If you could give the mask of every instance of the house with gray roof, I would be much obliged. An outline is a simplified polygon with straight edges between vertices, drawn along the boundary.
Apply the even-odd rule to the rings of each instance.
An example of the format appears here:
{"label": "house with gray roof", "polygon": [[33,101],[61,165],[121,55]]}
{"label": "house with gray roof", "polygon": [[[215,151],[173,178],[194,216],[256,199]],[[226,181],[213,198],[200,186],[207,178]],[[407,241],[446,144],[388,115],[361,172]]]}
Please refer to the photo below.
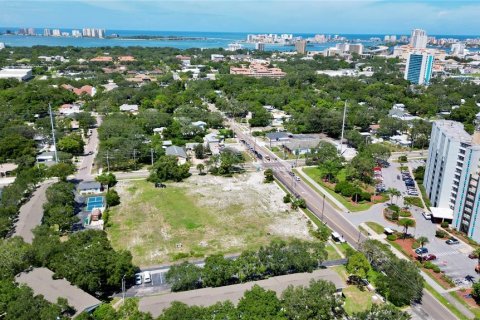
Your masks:
{"label": "house with gray roof", "polygon": [[266,134],[267,139],[269,140],[270,146],[271,147],[275,145],[279,145],[289,141],[291,139],[292,135],[291,133],[285,132],[270,132]]}
{"label": "house with gray roof", "polygon": [[169,156],[175,156],[180,165],[186,163],[187,159],[187,155],[184,149],[183,148],[178,146],[173,145],[168,147],[165,150],[165,154]]}
{"label": "house with gray roof", "polygon": [[101,185],[99,182],[95,181],[83,181],[78,184],[77,190],[80,194],[84,195],[91,194],[96,194],[101,193]]}

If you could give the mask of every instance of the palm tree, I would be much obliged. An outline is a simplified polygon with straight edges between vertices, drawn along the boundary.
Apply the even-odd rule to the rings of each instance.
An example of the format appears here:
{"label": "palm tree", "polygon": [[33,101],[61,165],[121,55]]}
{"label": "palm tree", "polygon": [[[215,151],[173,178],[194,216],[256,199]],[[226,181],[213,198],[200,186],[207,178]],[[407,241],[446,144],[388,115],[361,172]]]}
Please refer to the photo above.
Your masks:
{"label": "palm tree", "polygon": [[402,218],[404,219],[400,219],[398,222],[399,225],[404,227],[404,239],[408,233],[408,228],[411,227],[415,226],[415,220],[407,218]]}
{"label": "palm tree", "polygon": [[[429,242],[428,238],[424,236],[420,236],[417,240],[417,243],[418,241],[421,245],[422,250],[424,246],[424,244],[425,244]],[[423,253],[422,251],[421,257],[422,259],[422,263],[423,261]]]}
{"label": "palm tree", "polygon": [[393,204],[393,197],[397,197],[397,201],[396,202],[398,201],[398,197],[402,196],[401,195],[401,193],[398,189],[394,188],[388,188],[387,191],[388,194],[390,194],[390,204]]}
{"label": "palm tree", "polygon": [[197,164],[196,168],[198,169],[196,170],[199,170],[201,176],[203,172],[203,171],[205,168],[205,167],[202,163],[198,163],[200,164]]}

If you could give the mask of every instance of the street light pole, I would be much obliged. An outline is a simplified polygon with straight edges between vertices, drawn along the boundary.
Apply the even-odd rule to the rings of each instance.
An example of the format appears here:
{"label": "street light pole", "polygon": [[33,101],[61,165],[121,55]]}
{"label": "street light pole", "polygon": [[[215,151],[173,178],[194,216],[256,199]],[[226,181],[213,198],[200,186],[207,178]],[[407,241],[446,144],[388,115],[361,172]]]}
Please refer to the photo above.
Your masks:
{"label": "street light pole", "polygon": [[327,195],[323,194],[322,210],[322,215],[321,219],[323,223],[324,214],[325,202],[325,196]]}
{"label": "street light pole", "polygon": [[125,273],[122,278],[122,304],[124,304],[125,294]]}
{"label": "street light pole", "polygon": [[343,151],[343,142],[344,134],[345,122],[346,114],[347,102],[345,101],[343,116],[342,127],[341,133],[340,148],[340,155],[342,155]]}

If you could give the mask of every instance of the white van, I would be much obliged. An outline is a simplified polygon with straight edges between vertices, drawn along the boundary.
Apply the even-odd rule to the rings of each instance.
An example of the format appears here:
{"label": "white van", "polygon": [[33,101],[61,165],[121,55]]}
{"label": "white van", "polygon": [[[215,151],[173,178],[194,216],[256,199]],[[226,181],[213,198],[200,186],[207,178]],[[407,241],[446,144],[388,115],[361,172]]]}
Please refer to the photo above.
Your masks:
{"label": "white van", "polygon": [[146,283],[150,283],[151,281],[151,276],[150,272],[146,271],[143,274],[143,282]]}
{"label": "white van", "polygon": [[391,235],[395,232],[393,230],[387,227],[385,228],[384,229],[384,233],[387,235]]}
{"label": "white van", "polygon": [[344,243],[346,242],[342,236],[341,236],[336,232],[332,232],[331,237],[332,235],[332,239],[336,242]]}
{"label": "white van", "polygon": [[422,214],[426,220],[431,220],[432,218],[432,216],[430,212],[424,211],[423,210]]}

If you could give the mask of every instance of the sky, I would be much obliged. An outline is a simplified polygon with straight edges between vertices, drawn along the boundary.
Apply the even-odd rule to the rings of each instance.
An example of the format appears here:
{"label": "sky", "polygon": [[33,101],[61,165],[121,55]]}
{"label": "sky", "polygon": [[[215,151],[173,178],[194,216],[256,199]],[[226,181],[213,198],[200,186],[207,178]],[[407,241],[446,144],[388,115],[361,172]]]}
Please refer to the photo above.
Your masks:
{"label": "sky", "polygon": [[354,34],[407,34],[414,28],[421,28],[427,30],[428,34],[457,35],[480,35],[480,0],[460,1],[448,1],[374,0],[300,0],[296,1],[288,0],[167,0],[78,0],[74,1],[42,0],[0,0],[0,27],[71,28],[93,27],[111,30],[203,31],[222,32],[317,33]]}

